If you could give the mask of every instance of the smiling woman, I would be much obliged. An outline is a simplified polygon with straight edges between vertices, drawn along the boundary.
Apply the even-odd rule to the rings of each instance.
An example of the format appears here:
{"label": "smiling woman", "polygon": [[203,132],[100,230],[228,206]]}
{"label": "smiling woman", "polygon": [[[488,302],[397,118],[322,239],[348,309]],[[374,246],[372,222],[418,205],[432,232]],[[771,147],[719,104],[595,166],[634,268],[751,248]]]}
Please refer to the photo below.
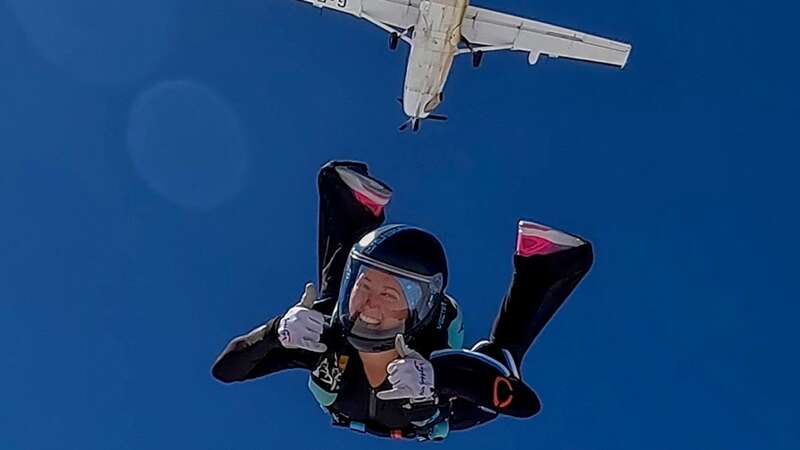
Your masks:
{"label": "smiling woman", "polygon": [[503,415],[526,418],[536,414],[541,407],[536,393],[523,381],[518,368],[532,342],[587,272],[593,259],[591,245],[577,237],[523,220],[518,227],[518,247],[514,258],[515,274],[488,340],[478,342],[469,350],[463,348],[462,312],[456,301],[447,292],[449,273],[444,247],[435,235],[423,229],[403,224],[382,225],[393,190],[369,174],[366,164],[336,160],[322,167],[318,178],[320,206],[318,236],[319,296],[312,282],[307,284],[299,303],[254,330],[231,341],[214,364],[211,374],[222,382],[244,381],[295,367],[309,371],[308,387],[320,405],[331,414],[332,424],[383,437],[441,440],[452,430],[465,430]]}

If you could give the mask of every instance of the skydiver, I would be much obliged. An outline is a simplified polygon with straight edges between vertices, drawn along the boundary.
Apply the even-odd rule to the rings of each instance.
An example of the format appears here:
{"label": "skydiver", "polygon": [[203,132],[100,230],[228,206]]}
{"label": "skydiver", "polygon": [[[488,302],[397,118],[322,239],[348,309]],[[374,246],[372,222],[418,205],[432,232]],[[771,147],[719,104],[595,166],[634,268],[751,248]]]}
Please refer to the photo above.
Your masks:
{"label": "skydiver", "polygon": [[319,200],[318,255],[319,294],[310,282],[298,303],[250,332],[231,341],[213,365],[212,375],[224,383],[250,380],[293,367],[310,371],[308,386],[317,401],[330,415],[334,425],[377,436],[397,439],[442,440],[451,431],[467,429],[505,415],[530,418],[541,409],[536,393],[522,380],[520,369],[526,350],[592,266],[592,245],[584,239],[524,220],[518,225],[513,277],[494,322],[490,337],[464,350],[462,315],[456,300],[446,293],[448,270],[444,248],[433,234],[419,228],[398,224],[382,226],[392,191],[386,184],[369,175],[367,165],[357,162],[333,161],[322,167],[318,175]]}

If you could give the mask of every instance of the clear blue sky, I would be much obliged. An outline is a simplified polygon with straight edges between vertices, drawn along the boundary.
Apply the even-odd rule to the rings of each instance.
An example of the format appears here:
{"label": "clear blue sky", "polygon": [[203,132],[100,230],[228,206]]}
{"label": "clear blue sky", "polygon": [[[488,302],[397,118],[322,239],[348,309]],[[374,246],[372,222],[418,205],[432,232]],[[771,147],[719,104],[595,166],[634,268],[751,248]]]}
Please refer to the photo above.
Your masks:
{"label": "clear blue sky", "polygon": [[547,1],[491,0],[479,4],[633,43],[633,54],[626,70],[552,59],[529,68],[524,54],[488,54],[478,71],[465,59],[456,61],[440,112],[451,116],[448,123],[425,123],[419,136],[395,131],[404,118],[395,98],[401,93],[407,47],[388,52],[386,34],[364,22],[288,0],[188,1],[0,0],[0,290],[0,448],[5,450],[76,449],[152,449],[387,448],[402,445],[334,429],[305,388],[306,376],[298,371],[229,387],[211,380],[209,367],[228,339],[287,309],[315,275],[316,169],[333,158],[361,159],[396,190],[389,218],[428,227],[444,240],[451,263],[451,290],[464,306],[468,344],[486,335],[509,278],[516,220],[527,217],[587,236],[598,250],[594,269],[529,353],[522,371],[543,399],[544,411],[532,421],[500,420],[470,432],[454,434],[442,446],[461,449],[633,450],[652,449],[800,449],[797,271],[798,72],[795,24],[798,6],[733,2]]}

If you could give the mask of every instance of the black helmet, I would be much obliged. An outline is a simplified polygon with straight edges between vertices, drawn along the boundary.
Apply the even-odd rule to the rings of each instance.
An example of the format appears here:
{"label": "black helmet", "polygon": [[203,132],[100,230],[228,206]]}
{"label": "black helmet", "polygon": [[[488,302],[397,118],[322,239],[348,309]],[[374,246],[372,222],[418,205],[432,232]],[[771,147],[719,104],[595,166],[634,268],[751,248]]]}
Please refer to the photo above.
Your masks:
{"label": "black helmet", "polygon": [[440,242],[431,233],[416,227],[396,224],[384,226],[368,233],[352,247],[344,271],[338,300],[336,316],[351,344],[359,350],[367,352],[379,352],[393,348],[396,335],[402,333],[407,340],[412,341],[414,336],[427,325],[443,300],[448,274],[445,252]]}

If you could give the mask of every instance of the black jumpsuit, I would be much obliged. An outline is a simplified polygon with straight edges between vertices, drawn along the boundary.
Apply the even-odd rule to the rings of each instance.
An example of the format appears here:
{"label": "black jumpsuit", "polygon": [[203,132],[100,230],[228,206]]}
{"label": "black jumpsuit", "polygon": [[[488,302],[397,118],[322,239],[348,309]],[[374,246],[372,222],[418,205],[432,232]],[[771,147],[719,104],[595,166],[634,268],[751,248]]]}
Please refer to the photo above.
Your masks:
{"label": "black jumpsuit", "polygon": [[[224,382],[245,381],[289,368],[301,368],[310,371],[309,387],[316,398],[331,414],[334,424],[385,437],[429,439],[442,437],[441,431],[466,429],[496,418],[498,414],[461,398],[441,397],[426,403],[413,403],[406,400],[383,401],[376,397],[375,393],[392,388],[387,379],[379,388],[372,388],[367,380],[357,352],[344,338],[334,320],[321,336],[328,349],[323,355],[300,349],[284,349],[278,340],[277,331],[280,315],[247,334],[232,340],[214,364],[212,371],[214,377]],[[494,350],[501,348],[510,352],[518,369],[529,346],[590,268],[593,258],[591,245],[587,244],[548,255],[514,256],[514,273],[510,287],[504,298],[489,339],[493,344],[482,351],[497,359]],[[318,232],[318,263],[319,297],[313,308],[328,316],[332,314],[337,301],[343,271],[351,246],[366,233],[380,226],[385,220],[384,211],[377,215],[357,201],[350,190],[339,177],[335,168],[343,166],[367,176],[367,165],[355,162],[330,162],[321,168],[318,178],[320,208]],[[458,305],[450,298],[437,310],[428,330],[412,338],[409,344],[427,359],[433,351],[462,345],[458,338],[463,332]],[[436,378],[436,391],[447,391],[448,380]]]}

